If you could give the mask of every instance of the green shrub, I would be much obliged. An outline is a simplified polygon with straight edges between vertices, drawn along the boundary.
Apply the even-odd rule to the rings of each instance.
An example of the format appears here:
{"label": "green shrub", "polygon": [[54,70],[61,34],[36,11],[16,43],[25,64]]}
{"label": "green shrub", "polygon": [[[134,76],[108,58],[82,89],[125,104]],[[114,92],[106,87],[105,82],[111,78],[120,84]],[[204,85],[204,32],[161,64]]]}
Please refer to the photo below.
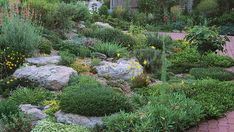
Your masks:
{"label": "green shrub", "polygon": [[99,8],[98,13],[101,15],[108,15],[108,7],[105,5],[104,5]]}
{"label": "green shrub", "polygon": [[205,14],[206,15],[213,12],[217,11],[218,5],[218,4],[217,0],[203,0],[196,6],[198,7],[196,7],[199,12]]}
{"label": "green shrub", "polygon": [[78,56],[81,57],[90,57],[92,53],[92,52],[88,47],[84,46],[79,46],[78,50],[77,53],[78,51]]}
{"label": "green shrub", "polygon": [[203,62],[200,62],[204,65],[210,67],[208,66],[219,67],[230,67],[234,65],[234,60],[230,57],[222,55],[220,55],[213,53],[209,53],[207,54],[202,56],[201,61]]}
{"label": "green shrub", "polygon": [[224,45],[228,39],[227,37],[223,37],[219,35],[218,30],[214,28],[210,28],[205,26],[196,26],[194,27],[188,31],[188,34],[185,39],[190,42],[194,45],[197,46],[198,51],[201,53],[210,52],[214,52],[218,50],[219,50],[223,51]]}
{"label": "green shrub", "polygon": [[223,82],[215,80],[200,80],[188,86],[196,92],[191,96],[189,97],[195,100],[200,104],[201,104],[204,110],[204,112],[207,118],[218,117],[222,116],[225,113],[229,110],[233,108],[234,108],[234,104],[232,100],[234,99],[234,84],[231,82]]}
{"label": "green shrub", "polygon": [[91,17],[90,12],[86,6],[81,2],[76,2],[75,6],[75,10],[73,12],[74,16],[73,21],[77,21],[75,22],[80,21],[88,21],[90,18]]}
{"label": "green shrub", "polygon": [[58,50],[60,50],[61,47],[64,43],[62,39],[63,37],[57,33],[44,28],[42,31],[42,37],[43,37],[49,40],[52,44],[53,49]]}
{"label": "green shrub", "polygon": [[80,45],[78,44],[73,43],[69,42],[65,42],[63,43],[62,43],[58,46],[60,51],[66,51],[70,52],[70,53],[75,55],[78,56],[79,55],[79,51]]}
{"label": "green shrub", "polygon": [[152,46],[156,48],[157,49],[161,49],[163,48],[163,44],[164,42],[166,46],[168,50],[169,50],[169,49],[172,45],[173,44],[173,40],[168,36],[161,36],[157,34],[152,33],[148,33],[146,34],[147,40],[147,44],[148,46]]}
{"label": "green shrub", "polygon": [[234,80],[234,73],[228,71],[223,69],[224,68],[193,68],[190,70],[190,74],[194,76],[197,79],[203,79],[210,78],[219,80],[223,81]]}
{"label": "green shrub", "polygon": [[93,37],[101,40],[105,42],[111,42],[115,43],[120,44],[125,47],[131,48],[131,46],[133,46],[136,42],[134,38],[133,38],[129,35],[123,33],[122,31],[115,29],[107,28],[103,28],[105,29],[97,29],[92,32],[85,33],[84,35],[88,36],[89,37]]}
{"label": "green shrub", "polygon": [[41,53],[50,54],[52,49],[52,43],[48,40],[44,38],[42,38],[40,43],[38,47],[40,52]]}
{"label": "green shrub", "polygon": [[10,18],[7,18],[3,23],[1,31],[2,32],[0,40],[0,47],[1,49],[5,49],[8,47],[14,51],[15,52],[19,51],[18,52],[23,54],[24,55],[31,55],[37,48],[39,44],[40,38],[38,31],[31,23],[19,17],[14,17]]}
{"label": "green shrub", "polygon": [[31,89],[29,88],[24,87],[22,88],[18,88],[18,89],[14,91],[10,97],[10,99],[14,101],[18,104],[26,104],[39,105],[41,103],[45,100],[53,98],[52,97],[52,93],[51,93],[48,91],[44,89],[40,88]]}
{"label": "green shrub", "polygon": [[43,120],[42,120],[35,126],[31,132],[43,132],[41,131],[46,132],[90,132],[90,130],[86,128],[82,127],[78,125],[66,125],[61,123],[57,123],[50,120],[52,119],[45,119]]}
{"label": "green shrub", "polygon": [[160,71],[161,67],[161,51],[153,49],[154,48],[148,48],[144,49],[138,49],[134,51],[134,54],[139,61],[142,66],[144,66],[145,70],[148,72],[153,72],[158,73]]}
{"label": "green shrub", "polygon": [[67,66],[68,66],[74,62],[75,61],[75,57],[77,57],[73,54],[72,54],[67,50],[65,51],[60,51],[59,54],[60,55],[62,60],[61,60],[60,64]]}
{"label": "green shrub", "polygon": [[202,113],[201,106],[198,104],[193,100],[187,98],[183,95],[177,94],[164,94],[159,96],[150,98],[150,103],[142,108],[133,113],[126,113],[122,112],[118,114],[113,115],[109,117],[104,118],[104,124],[106,128],[106,131],[131,131],[129,132],[136,131],[183,131],[190,126],[192,126],[199,122],[202,117],[203,117]]}
{"label": "green shrub", "polygon": [[64,89],[64,91],[61,96],[61,109],[65,112],[83,115],[86,116],[102,116],[107,115],[124,110],[128,111],[132,108],[130,104],[125,96],[119,93],[117,93],[112,89],[108,87],[104,87],[102,86],[94,80],[94,78],[86,76],[83,76],[79,78],[79,83],[75,85],[74,83],[70,86]]}
{"label": "green shrub", "polygon": [[117,44],[111,43],[99,43],[101,44],[97,44],[93,46],[93,50],[96,52],[97,52],[107,55],[107,57],[113,57],[111,58],[119,57],[117,58],[121,57],[126,56],[128,53],[127,49]]}
{"label": "green shrub", "polygon": [[30,132],[32,128],[31,121],[30,117],[27,116],[20,112],[21,113],[13,114],[12,114],[8,116],[3,115],[3,117],[4,118],[0,119],[0,126],[1,132],[17,132],[15,131],[20,132]]}
{"label": "green shrub", "polygon": [[90,14],[89,13],[88,9],[82,4],[76,4],[68,3],[70,4],[64,3],[63,2],[58,4],[58,7],[55,8],[55,10],[48,13],[47,14],[46,18],[47,18],[46,22],[46,26],[51,29],[70,29],[73,25],[74,24],[73,21],[79,21],[86,20],[88,19]]}
{"label": "green shrub", "polygon": [[11,100],[1,100],[0,103],[0,119],[4,117],[5,116],[10,117],[11,114],[17,114],[19,111],[18,105],[13,101]]}
{"label": "green shrub", "polygon": [[184,72],[189,72],[190,69],[194,67],[200,67],[201,65],[200,61],[201,57],[201,56],[197,50],[195,49],[197,48],[186,48],[186,49],[180,52],[176,53],[169,58],[169,59],[172,64],[170,68],[170,70],[177,73]]}
{"label": "green shrub", "polygon": [[225,13],[221,16],[216,19],[214,19],[214,21],[218,21],[214,24],[221,25],[222,25],[230,23],[234,23],[234,11],[230,11],[232,12],[227,12]]}

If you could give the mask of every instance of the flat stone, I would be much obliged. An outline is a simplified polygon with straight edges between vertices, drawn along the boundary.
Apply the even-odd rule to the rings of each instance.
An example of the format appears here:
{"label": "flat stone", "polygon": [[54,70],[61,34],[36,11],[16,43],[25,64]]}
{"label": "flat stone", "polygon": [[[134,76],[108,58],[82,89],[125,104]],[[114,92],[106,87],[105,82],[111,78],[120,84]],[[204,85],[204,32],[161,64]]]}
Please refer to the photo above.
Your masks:
{"label": "flat stone", "polygon": [[30,81],[36,84],[40,84],[38,85],[46,88],[50,90],[60,90],[65,86],[67,85],[71,77],[77,75],[77,72],[71,68],[63,66],[47,65],[46,66],[42,66],[38,67],[34,66],[30,66],[24,67],[20,69],[16,70],[13,76],[20,79],[25,79]]}
{"label": "flat stone", "polygon": [[55,113],[55,116],[57,120],[57,122],[68,124],[75,124],[80,125],[86,127],[92,128],[96,126],[97,125],[102,125],[102,117],[87,117],[79,115],[71,114],[67,114],[61,111],[59,111]]}
{"label": "flat stone", "polygon": [[42,57],[28,58],[27,57],[26,62],[34,65],[39,65],[40,66],[50,64],[57,64],[61,61],[61,57],[59,56],[50,56],[48,57]]}
{"label": "flat stone", "polygon": [[41,120],[47,117],[47,116],[46,114],[41,111],[43,110],[40,110],[38,106],[36,106],[29,104],[23,104],[19,106],[20,110],[26,114],[30,116],[31,116],[32,120],[35,121]]}

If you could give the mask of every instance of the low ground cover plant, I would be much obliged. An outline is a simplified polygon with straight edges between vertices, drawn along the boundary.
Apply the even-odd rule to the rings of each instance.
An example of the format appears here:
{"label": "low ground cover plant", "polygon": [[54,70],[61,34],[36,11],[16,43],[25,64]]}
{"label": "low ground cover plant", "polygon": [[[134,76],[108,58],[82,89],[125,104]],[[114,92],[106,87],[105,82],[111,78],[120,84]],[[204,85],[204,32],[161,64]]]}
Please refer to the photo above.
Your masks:
{"label": "low ground cover plant", "polygon": [[227,111],[233,108],[234,106],[233,102],[230,100],[233,100],[233,94],[234,86],[233,82],[226,82],[210,79],[206,79],[204,80],[200,80],[189,82],[175,83],[169,84],[165,84],[152,87],[143,92],[146,96],[147,95],[157,96],[161,94],[160,91],[162,89],[167,93],[182,93],[186,94],[188,98],[190,98],[194,100],[199,104],[201,104],[204,111],[205,118],[216,118],[221,116]]}
{"label": "low ground cover plant", "polygon": [[210,78],[219,80],[224,81],[233,80],[234,78],[234,73],[228,71],[222,68],[193,68],[190,70],[190,74],[194,76],[197,79],[205,79]]}
{"label": "low ground cover plant", "polygon": [[149,103],[135,112],[131,113],[126,113],[122,112],[118,114],[113,115],[104,119],[104,124],[106,127],[106,131],[152,131],[156,130],[161,131],[181,131],[185,130],[188,126],[193,125],[195,125],[202,117],[202,110],[200,105],[198,104],[193,100],[187,98],[183,95],[179,94],[163,94],[159,96],[149,97]]}
{"label": "low ground cover plant", "polygon": [[51,119],[45,119],[41,121],[32,129],[32,131],[30,132],[42,132],[40,131],[47,132],[69,132],[67,131],[72,132],[90,132],[90,130],[86,128],[82,127],[78,125],[66,125],[61,123],[57,123],[55,122]]}

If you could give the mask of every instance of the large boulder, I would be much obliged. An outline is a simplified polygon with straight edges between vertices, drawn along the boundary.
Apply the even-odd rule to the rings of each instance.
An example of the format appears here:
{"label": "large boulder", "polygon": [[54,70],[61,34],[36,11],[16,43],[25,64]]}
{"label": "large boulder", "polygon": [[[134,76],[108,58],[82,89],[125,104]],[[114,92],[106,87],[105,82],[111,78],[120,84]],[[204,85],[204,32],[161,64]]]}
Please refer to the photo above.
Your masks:
{"label": "large boulder", "polygon": [[20,110],[31,117],[33,121],[36,121],[44,119],[48,116],[44,113],[42,111],[38,106],[36,106],[29,104],[23,104],[19,106]]}
{"label": "large boulder", "polygon": [[29,80],[30,81],[41,86],[46,88],[50,90],[60,90],[65,86],[67,85],[69,81],[72,76],[77,75],[77,72],[71,68],[63,66],[47,65],[45,66],[39,66],[41,67],[32,66],[24,67],[15,71],[16,72],[12,75],[16,77],[16,78]]}
{"label": "large boulder", "polygon": [[102,117],[88,117],[72,114],[67,114],[61,111],[59,111],[55,113],[55,115],[57,122],[68,124],[75,124],[83,126],[92,128],[96,126],[97,125],[102,125]]}
{"label": "large boulder", "polygon": [[105,77],[109,77],[113,79],[118,79],[129,80],[134,78],[142,74],[143,72],[143,67],[134,59],[127,60],[121,59],[119,59],[116,63],[104,61],[102,61],[100,65],[95,67],[95,68],[97,72],[98,76]]}
{"label": "large boulder", "polygon": [[42,57],[28,58],[27,57],[26,62],[30,64],[42,66],[42,65],[53,64],[57,64],[61,61],[61,57],[59,56],[50,56],[48,57]]}

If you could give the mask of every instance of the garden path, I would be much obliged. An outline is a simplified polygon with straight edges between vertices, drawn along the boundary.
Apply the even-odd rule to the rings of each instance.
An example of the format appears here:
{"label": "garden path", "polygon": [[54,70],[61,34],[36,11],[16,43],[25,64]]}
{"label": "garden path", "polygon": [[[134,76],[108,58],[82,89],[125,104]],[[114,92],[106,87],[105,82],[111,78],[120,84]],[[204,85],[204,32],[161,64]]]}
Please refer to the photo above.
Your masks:
{"label": "garden path", "polygon": [[[187,132],[234,132],[234,111],[233,111],[225,114],[225,116],[219,119],[214,119],[206,121],[203,122],[199,124],[199,125],[188,130]],[[230,42],[227,42],[225,46],[225,52],[220,54],[225,54],[233,58],[234,58],[234,36],[228,36],[230,40]],[[185,35],[184,33],[165,33],[161,32],[158,34],[165,34],[171,36],[172,39],[175,40],[182,39],[186,36]],[[232,67],[228,69],[234,72],[234,67]]]}

